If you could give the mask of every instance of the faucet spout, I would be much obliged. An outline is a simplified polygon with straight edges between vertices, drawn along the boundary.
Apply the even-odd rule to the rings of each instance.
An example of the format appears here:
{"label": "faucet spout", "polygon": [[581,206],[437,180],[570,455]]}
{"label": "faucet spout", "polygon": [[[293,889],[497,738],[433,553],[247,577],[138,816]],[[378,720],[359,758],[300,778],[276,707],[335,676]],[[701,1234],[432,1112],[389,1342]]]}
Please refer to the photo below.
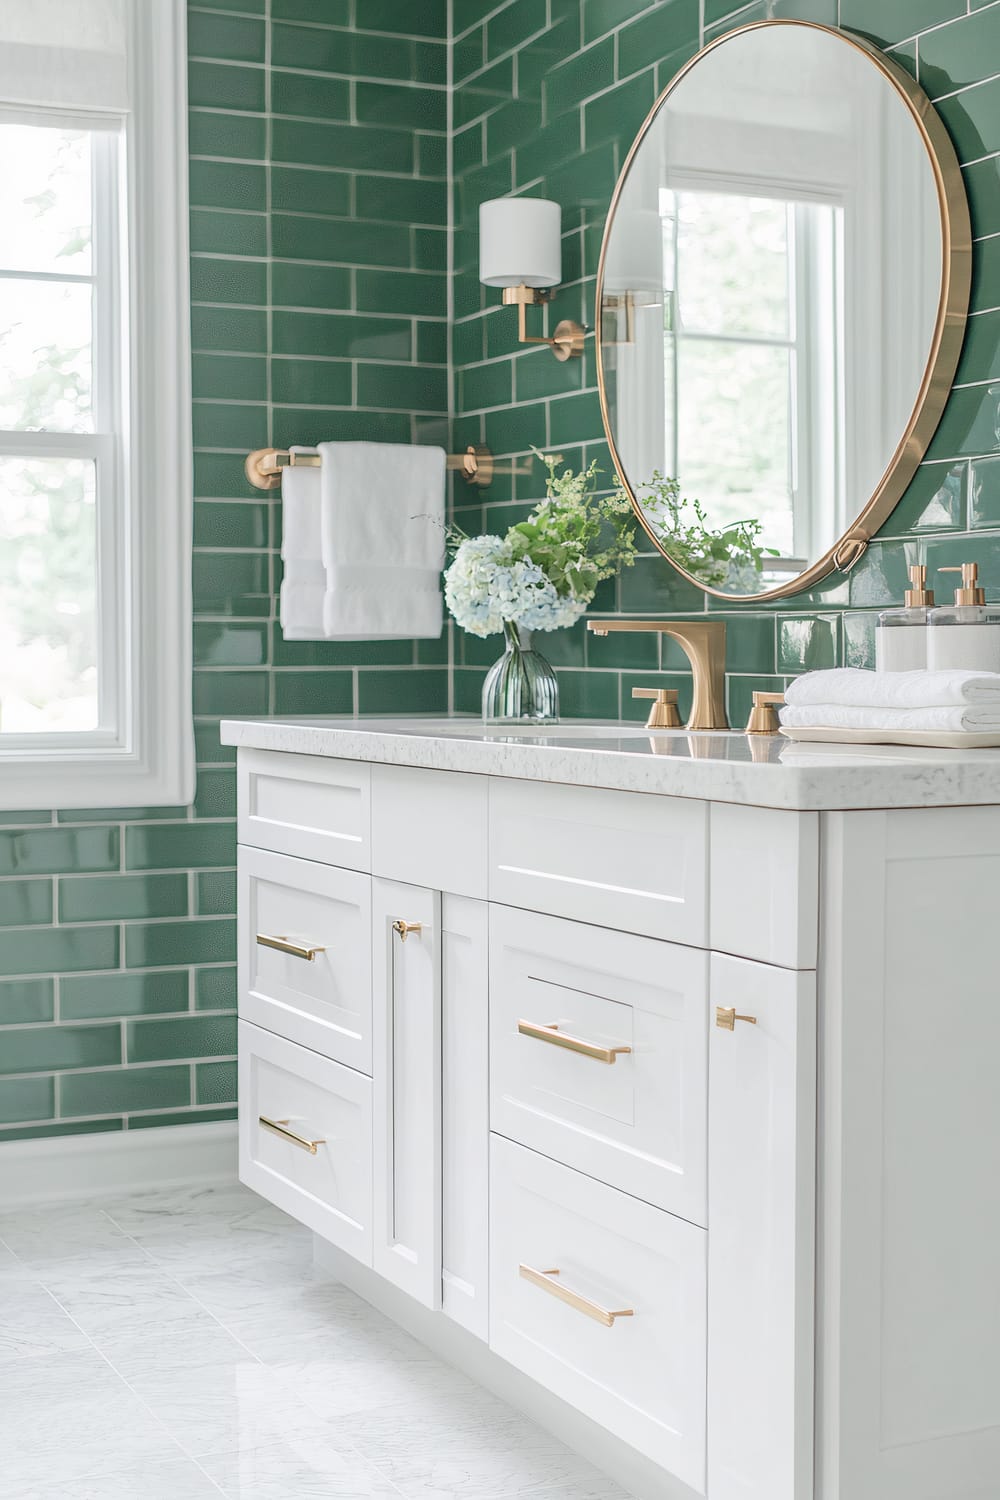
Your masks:
{"label": "faucet spout", "polygon": [[693,675],[693,700],[691,713],[686,728],[692,731],[729,730],[725,704],[725,651],[726,627],[723,621],[688,620],[671,622],[619,620],[588,621],[588,629],[600,637],[613,632],[658,633],[668,635],[679,643],[690,661]]}

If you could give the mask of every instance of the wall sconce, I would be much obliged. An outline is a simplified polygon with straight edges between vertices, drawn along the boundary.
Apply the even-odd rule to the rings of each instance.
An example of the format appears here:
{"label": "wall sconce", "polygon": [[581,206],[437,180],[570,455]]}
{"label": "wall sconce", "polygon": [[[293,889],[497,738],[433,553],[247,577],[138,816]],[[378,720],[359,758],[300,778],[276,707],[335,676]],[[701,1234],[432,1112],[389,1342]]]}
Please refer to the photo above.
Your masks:
{"label": "wall sconce", "polygon": [[480,242],[480,280],[484,285],[503,287],[503,304],[518,306],[518,337],[520,343],[546,343],[560,362],[583,355],[586,330],[574,320],[560,320],[552,337],[527,334],[527,307],[550,302],[553,288],[561,282],[561,208],[552,200],[528,197],[505,197],[481,203],[479,214]]}

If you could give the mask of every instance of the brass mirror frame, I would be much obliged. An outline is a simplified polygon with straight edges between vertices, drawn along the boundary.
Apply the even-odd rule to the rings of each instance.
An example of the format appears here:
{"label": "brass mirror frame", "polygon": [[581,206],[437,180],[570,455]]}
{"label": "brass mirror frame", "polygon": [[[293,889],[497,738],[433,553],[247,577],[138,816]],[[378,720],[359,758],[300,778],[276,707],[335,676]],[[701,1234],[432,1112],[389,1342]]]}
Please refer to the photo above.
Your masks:
{"label": "brass mirror frame", "polygon": [[[956,151],[940,117],[920,85],[876,46],[844,30],[812,22],[787,19],[751,22],[712,40],[685,65],[659,95],[630,148],[613,193],[603,234],[596,285],[595,336],[599,396],[603,423],[615,468],[644,530],[657,549],[684,578],[704,593],[733,604],[769,601],[800,594],[837,570],[847,573],[899,503],[921,463],[947,404],[964,342],[971,289],[972,235],[968,202]],[[707,585],[678,564],[654,533],[625,472],[611,427],[603,361],[603,297],[606,259],[617,208],[631,165],[665,101],[705,56],[736,36],[777,26],[795,26],[828,33],[863,54],[889,82],[906,105],[920,133],[931,164],[938,194],[942,239],[942,274],[939,304],[929,357],[908,425],[876,489],[846,531],[820,559],[788,582],[754,595],[732,595]]]}

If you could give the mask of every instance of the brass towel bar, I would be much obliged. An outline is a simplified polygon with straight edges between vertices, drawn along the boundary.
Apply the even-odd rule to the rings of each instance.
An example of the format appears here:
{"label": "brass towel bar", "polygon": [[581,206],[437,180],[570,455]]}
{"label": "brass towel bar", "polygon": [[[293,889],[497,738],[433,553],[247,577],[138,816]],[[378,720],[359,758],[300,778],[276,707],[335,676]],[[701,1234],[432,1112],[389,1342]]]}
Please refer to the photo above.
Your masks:
{"label": "brass towel bar", "polygon": [[[279,488],[282,470],[289,467],[320,467],[322,461],[319,454],[293,452],[274,448],[266,448],[250,452],[245,463],[246,478],[255,487],[264,491]],[[531,465],[502,467],[495,465],[490,448],[479,445],[469,445],[463,454],[448,454],[445,464],[449,470],[461,473],[467,484],[482,488],[489,487],[495,475],[529,475]]]}

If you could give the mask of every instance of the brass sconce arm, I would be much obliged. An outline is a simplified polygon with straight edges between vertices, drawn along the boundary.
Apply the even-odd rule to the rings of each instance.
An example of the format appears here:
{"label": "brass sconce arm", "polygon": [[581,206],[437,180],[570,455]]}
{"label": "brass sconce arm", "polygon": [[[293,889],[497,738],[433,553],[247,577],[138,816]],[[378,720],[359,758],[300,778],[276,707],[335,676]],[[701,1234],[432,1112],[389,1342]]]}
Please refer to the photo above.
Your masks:
{"label": "brass sconce arm", "polygon": [[562,362],[582,356],[588,330],[574,320],[560,320],[552,336],[529,335],[527,331],[527,310],[529,306],[542,305],[552,300],[551,288],[534,288],[523,284],[504,288],[502,294],[503,305],[516,305],[518,309],[518,339],[520,343],[547,344],[558,359]]}
{"label": "brass sconce arm", "polygon": [[723,621],[693,621],[669,622],[619,620],[588,621],[588,629],[599,637],[614,632],[657,633],[669,635],[681,645],[691,664],[693,676],[693,697],[692,710],[686,728],[691,731],[728,730],[729,724],[725,706],[725,649],[726,627]]}

